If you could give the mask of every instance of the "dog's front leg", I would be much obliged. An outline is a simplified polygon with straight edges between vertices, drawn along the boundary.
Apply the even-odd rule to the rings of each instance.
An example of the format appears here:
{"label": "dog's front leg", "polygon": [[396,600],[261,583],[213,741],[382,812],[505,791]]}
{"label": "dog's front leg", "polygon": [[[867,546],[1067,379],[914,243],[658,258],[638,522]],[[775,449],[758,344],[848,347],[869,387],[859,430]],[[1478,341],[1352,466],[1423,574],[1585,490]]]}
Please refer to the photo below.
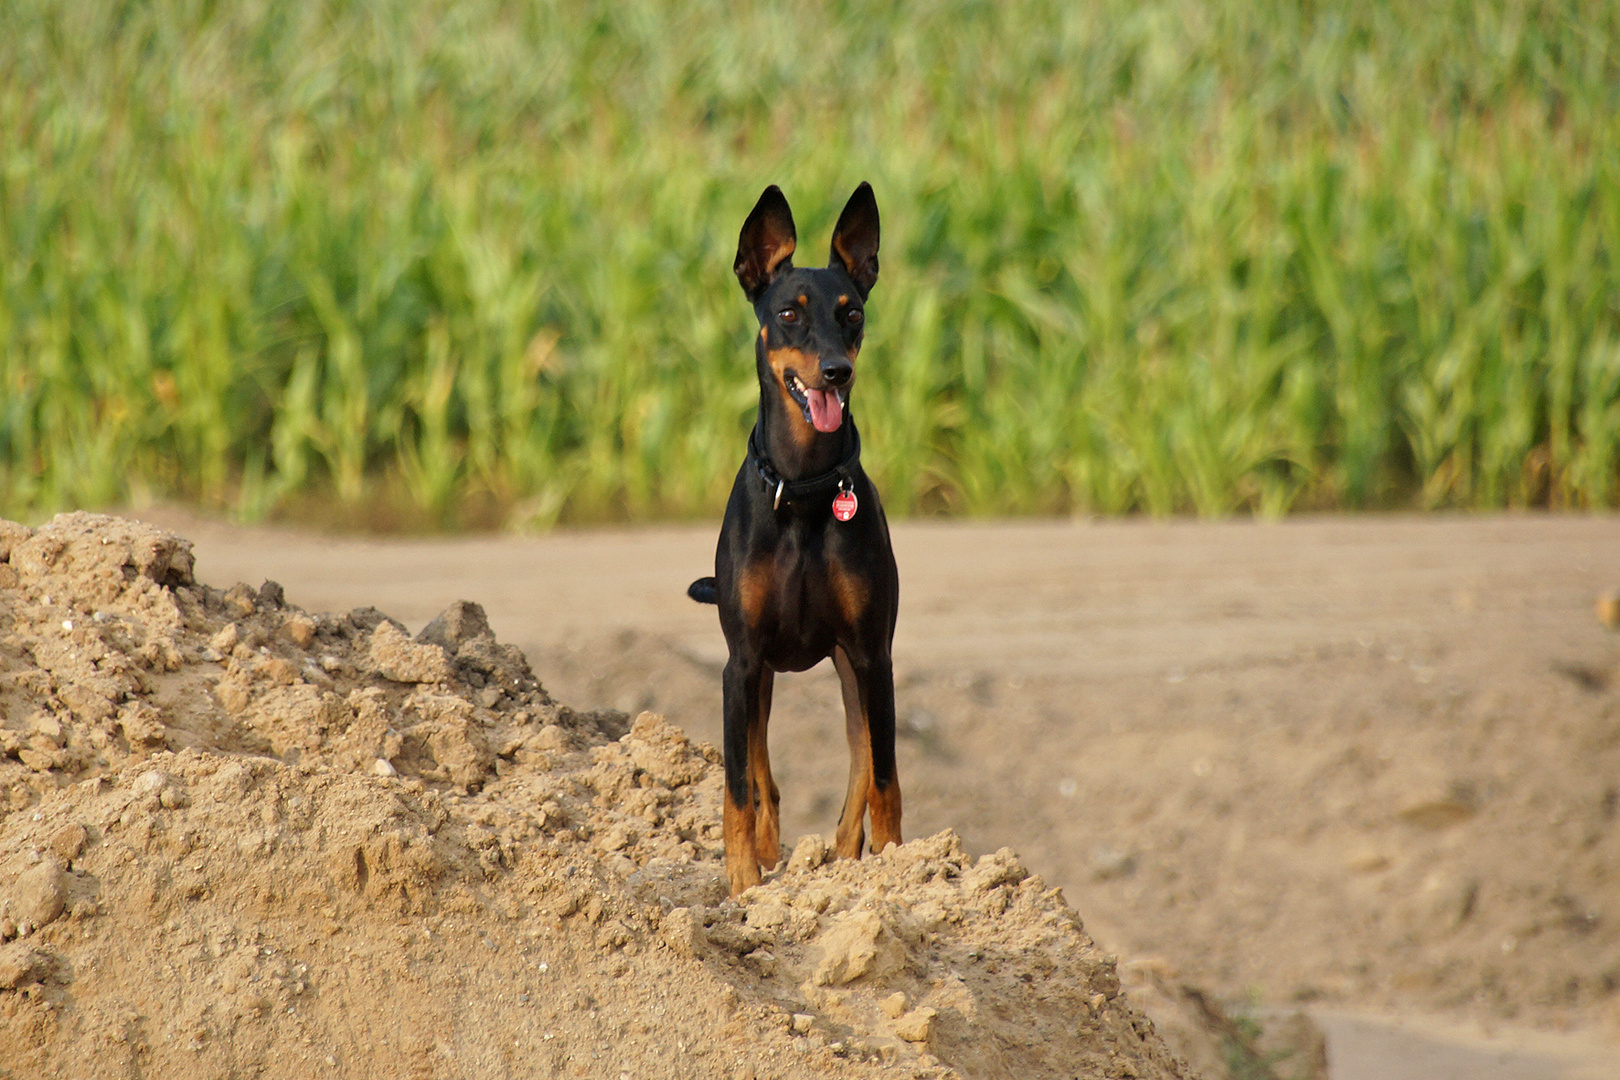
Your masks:
{"label": "dog's front leg", "polygon": [[[725,784],[723,827],[726,869],[732,896],[762,881],[756,841],[754,754],[764,755],[763,745],[755,750],[751,743],[765,738],[760,710],[765,694],[764,681],[769,673],[760,659],[741,656],[734,651],[725,669],[723,681],[723,729]],[[773,793],[766,791],[759,794],[768,799]]]}
{"label": "dog's front leg", "polygon": [[768,734],[775,672],[766,666],[759,675],[758,710],[749,729],[750,772],[756,813],[755,824],[755,848],[759,862],[765,870],[773,870],[780,864],[781,854],[779,815],[780,794],[771,771],[768,749]]}

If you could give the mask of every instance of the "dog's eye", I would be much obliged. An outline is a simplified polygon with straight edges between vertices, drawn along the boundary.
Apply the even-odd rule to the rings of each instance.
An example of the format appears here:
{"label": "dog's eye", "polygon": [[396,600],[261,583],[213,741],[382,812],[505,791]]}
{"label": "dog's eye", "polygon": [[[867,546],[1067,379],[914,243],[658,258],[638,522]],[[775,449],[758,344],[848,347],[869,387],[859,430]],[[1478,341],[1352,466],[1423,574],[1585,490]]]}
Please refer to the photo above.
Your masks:
{"label": "dog's eye", "polygon": [[861,309],[850,309],[845,316],[848,323],[853,325],[861,323],[864,317]]}
{"label": "dog's eye", "polygon": [[779,311],[779,318],[782,323],[791,325],[797,322],[799,317],[798,312],[794,309],[790,308]]}

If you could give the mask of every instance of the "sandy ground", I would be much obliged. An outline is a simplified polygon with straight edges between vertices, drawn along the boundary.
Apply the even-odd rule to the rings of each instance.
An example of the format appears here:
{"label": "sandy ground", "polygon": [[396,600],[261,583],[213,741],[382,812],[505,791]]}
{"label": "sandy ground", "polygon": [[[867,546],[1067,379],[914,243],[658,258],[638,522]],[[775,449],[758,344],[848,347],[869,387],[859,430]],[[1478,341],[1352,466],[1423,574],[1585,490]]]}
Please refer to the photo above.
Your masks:
{"label": "sandy ground", "polygon": [[[1224,523],[902,523],[894,529],[904,599],[895,649],[908,837],[954,828],[972,853],[1011,845],[1083,913],[1088,930],[1139,970],[1271,1006],[1309,1006],[1328,1030],[1335,1077],[1594,1077],[1620,1074],[1620,641],[1594,618],[1594,598],[1620,583],[1620,517],[1397,516]],[[291,602],[314,611],[374,605],[416,629],[457,598],[482,603],[499,638],[523,647],[545,687],[561,702],[664,713],[699,739],[718,742],[721,639],[713,612],[684,598],[685,584],[712,568],[713,526],[449,540],[358,540],[233,528],[163,512],[145,515],[194,539],[200,581],[280,581]],[[779,679],[771,733],[787,838],[831,829],[846,769],[835,676],[822,669]]]}
{"label": "sandy ground", "polygon": [[765,884],[728,896],[719,823],[720,754],[655,713],[570,709],[543,690],[521,651],[497,639],[477,604],[452,602],[416,636],[375,608],[308,612],[274,586],[219,588],[197,580],[189,541],[145,523],[81,512],[32,529],[0,520],[0,1077],[204,1080],[221,1077],[467,1078],[667,1076],[703,1080],[817,1080],[822,1077],[1180,1080],[1220,1076],[1229,1050],[1256,1061],[1291,1048],[1302,1078],[1322,1076],[1321,1036],[1297,1012],[1259,1039],[1207,996],[1152,971],[1127,994],[1117,958],[1098,947],[1065,897],[1006,848],[975,855],[948,829],[854,860],[835,859],[822,836],[801,836]]}

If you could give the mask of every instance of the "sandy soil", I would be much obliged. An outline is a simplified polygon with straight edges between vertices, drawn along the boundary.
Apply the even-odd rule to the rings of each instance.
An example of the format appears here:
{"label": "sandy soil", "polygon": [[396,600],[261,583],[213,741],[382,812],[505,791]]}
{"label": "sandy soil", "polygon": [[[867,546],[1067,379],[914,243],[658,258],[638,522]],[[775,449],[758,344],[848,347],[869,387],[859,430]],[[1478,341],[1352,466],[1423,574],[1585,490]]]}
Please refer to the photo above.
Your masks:
{"label": "sandy soil", "polygon": [[[1581,1032],[1571,1069],[1614,1069],[1620,1008],[1620,640],[1593,617],[1596,596],[1620,584],[1620,517],[1395,516],[1222,523],[903,523],[894,530],[904,590],[896,652],[909,835],[955,828],[973,852],[1011,844],[1077,905],[1092,932],[1130,960],[1231,999],[1438,1017],[1446,1025]],[[718,738],[718,670],[725,654],[712,611],[689,603],[681,590],[712,563],[713,527],[432,542],[333,540],[183,522],[195,534],[204,578],[295,581],[301,603],[334,608],[374,602],[416,627],[458,596],[483,601],[502,637],[521,644],[560,700],[666,713],[702,740]],[[835,676],[823,670],[780,680],[772,728],[787,836],[830,828],[844,771]]]}
{"label": "sandy soil", "polygon": [[[0,521],[0,1077],[709,1077],[802,1080],[826,1076],[1191,1078],[1123,991],[1115,957],[1098,950],[1064,897],[1005,848],[974,858],[948,829],[859,861],[834,860],[820,835],[800,837],[781,872],[735,900],[726,895],[718,821],[719,754],[652,712],[573,711],[545,692],[521,652],[497,639],[477,605],[453,602],[416,637],[374,607],[314,614],[288,602],[280,586],[218,588],[196,582],[189,542],[140,522],[74,513],[34,531]],[[1163,1013],[1174,1023],[1188,999],[1174,986]],[[1215,1014],[1191,1028],[1206,1035],[1231,1022]]]}
{"label": "sandy soil", "polygon": [[[896,651],[908,836],[954,830],[972,855],[1010,845],[1084,916],[1087,930],[1120,954],[1128,996],[1153,1009],[1191,988],[1211,999],[1314,1009],[1336,1039],[1336,1075],[1377,1076],[1377,1041],[1398,1040],[1385,1059],[1415,1057],[1380,1018],[1398,1012],[1425,1047],[1453,1046],[1472,1076],[1615,1076],[1620,1019],[1620,643],[1592,614],[1597,593],[1620,583],[1620,518],[1392,518],[1215,524],[1143,523],[904,524],[895,529],[904,596]],[[700,740],[718,739],[718,670],[725,656],[712,609],[690,604],[683,587],[712,566],[713,527],[446,541],[360,541],[224,527],[172,514],[150,515],[195,539],[200,581],[280,581],[290,602],[316,612],[374,605],[416,630],[458,598],[481,602],[499,639],[520,645],[552,698],[584,708],[660,711]],[[831,831],[845,766],[835,677],[823,670],[779,680],[771,733],[787,838]],[[824,1035],[823,1046],[885,1036],[877,1020]],[[940,1045],[922,1068],[977,1068]],[[613,735],[610,714],[585,714],[604,746]],[[450,780],[432,767],[417,777],[427,797]],[[802,995],[789,1007],[837,1023]],[[1178,1017],[1161,1008],[1159,1026],[1173,1036]]]}

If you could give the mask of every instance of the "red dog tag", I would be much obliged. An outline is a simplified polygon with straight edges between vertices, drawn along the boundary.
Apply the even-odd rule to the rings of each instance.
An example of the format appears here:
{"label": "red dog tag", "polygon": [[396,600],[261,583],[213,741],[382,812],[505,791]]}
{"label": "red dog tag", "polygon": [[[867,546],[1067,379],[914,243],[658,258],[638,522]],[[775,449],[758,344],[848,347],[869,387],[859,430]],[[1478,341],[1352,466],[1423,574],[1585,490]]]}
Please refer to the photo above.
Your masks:
{"label": "red dog tag", "polygon": [[832,512],[835,518],[842,522],[846,522],[854,517],[858,508],[858,500],[852,491],[840,491],[832,501]]}

